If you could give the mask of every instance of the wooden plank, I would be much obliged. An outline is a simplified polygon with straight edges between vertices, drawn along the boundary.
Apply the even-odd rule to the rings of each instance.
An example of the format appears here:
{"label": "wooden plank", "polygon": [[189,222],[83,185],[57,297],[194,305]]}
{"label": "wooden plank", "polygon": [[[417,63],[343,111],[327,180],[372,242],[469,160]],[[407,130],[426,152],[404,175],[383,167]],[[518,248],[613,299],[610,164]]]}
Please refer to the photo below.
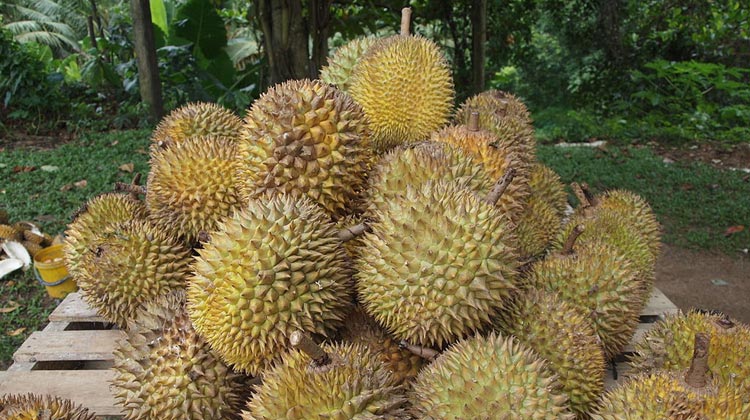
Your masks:
{"label": "wooden plank", "polygon": [[605,386],[605,390],[609,390],[618,385],[623,383],[627,378],[627,376],[630,370],[628,363],[624,362],[616,362],[617,375],[619,376],[615,380],[611,366],[608,366],[605,374],[605,378],[604,382]]}
{"label": "wooden plank", "polygon": [[635,351],[634,344],[641,341],[643,337],[655,324],[653,323],[642,323],[638,324],[633,336],[630,341],[623,350],[623,353],[631,353]]}
{"label": "wooden plank", "polygon": [[45,331],[65,331],[71,323],[67,322],[49,322],[47,326],[42,330]]}
{"label": "wooden plank", "polygon": [[119,330],[101,330],[83,331],[45,331],[32,333],[29,337],[14,354],[14,361],[19,362],[67,361],[113,360],[113,351],[118,340],[124,336],[124,332]]}
{"label": "wooden plank", "polygon": [[49,321],[54,322],[106,322],[106,320],[101,317],[86,303],[78,292],[74,292],[67,295],[67,296],[49,316]]}
{"label": "wooden plank", "polygon": [[0,372],[0,395],[7,393],[27,393],[32,392],[37,394],[52,395],[69,399],[89,409],[99,416],[113,416],[122,415],[120,408],[115,406],[115,401],[110,389],[110,382],[114,376],[114,370],[62,371],[45,371],[38,370],[29,372]]}
{"label": "wooden plank", "polygon": [[658,288],[654,287],[650,298],[641,314],[643,316],[656,316],[663,318],[667,315],[676,314],[679,310],[669,298],[661,292]]}
{"label": "wooden plank", "polygon": [[8,367],[7,371],[11,371],[26,372],[31,371],[36,364],[35,362],[15,362],[10,366]]}

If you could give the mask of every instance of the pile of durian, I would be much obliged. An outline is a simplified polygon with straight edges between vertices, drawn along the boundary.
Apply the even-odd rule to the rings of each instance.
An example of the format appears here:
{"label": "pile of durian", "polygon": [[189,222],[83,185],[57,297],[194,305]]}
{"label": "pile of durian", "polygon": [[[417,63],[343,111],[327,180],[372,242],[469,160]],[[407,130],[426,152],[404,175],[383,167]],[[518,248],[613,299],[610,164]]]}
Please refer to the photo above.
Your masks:
{"label": "pile of durian", "polygon": [[[536,161],[533,129],[527,108],[513,95],[495,90],[478,94],[453,110],[454,95],[450,69],[440,49],[428,39],[408,34],[408,17],[400,35],[355,40],[337,50],[317,80],[293,80],[272,87],[251,106],[243,120],[215,104],[190,104],[169,114],[153,133],[147,185],[130,184],[90,200],[66,230],[66,260],[87,302],[128,334],[115,353],[113,392],[128,419],[750,419],[750,328],[723,316],[690,311],[657,324],[637,346],[632,379],[605,394],[604,379],[606,366],[630,341],[653,285],[661,231],[647,202],[622,189],[594,194],[584,185],[572,185],[581,204],[568,215],[567,192],[556,173]],[[88,418],[73,411],[66,418]]]}

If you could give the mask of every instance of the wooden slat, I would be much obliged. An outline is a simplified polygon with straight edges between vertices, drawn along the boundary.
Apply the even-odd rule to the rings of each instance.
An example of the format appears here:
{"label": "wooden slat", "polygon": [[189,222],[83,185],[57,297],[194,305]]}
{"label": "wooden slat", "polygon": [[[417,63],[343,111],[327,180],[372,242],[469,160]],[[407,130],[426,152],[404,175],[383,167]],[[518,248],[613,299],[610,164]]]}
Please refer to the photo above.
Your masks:
{"label": "wooden slat", "polygon": [[58,331],[65,331],[71,323],[67,322],[51,322],[42,330],[45,331],[51,331],[49,332]]}
{"label": "wooden slat", "polygon": [[49,316],[49,321],[54,322],[106,322],[106,320],[100,317],[82,298],[79,292],[67,294],[67,296]]}
{"label": "wooden slat", "polygon": [[654,287],[650,298],[641,314],[645,316],[657,316],[663,318],[664,316],[677,313],[679,310],[669,298],[661,292],[658,288]]}
{"label": "wooden slat", "polygon": [[100,416],[116,416],[122,414],[121,410],[115,406],[115,401],[110,389],[110,382],[114,376],[114,370],[62,371],[47,371],[38,370],[27,372],[0,372],[0,395],[8,393],[27,393],[32,392],[36,394],[51,395],[69,399],[87,408]]}
{"label": "wooden slat", "polygon": [[608,390],[622,383],[627,379],[627,375],[630,369],[628,363],[624,362],[617,362],[617,372],[618,376],[617,380],[614,379],[613,372],[610,366],[608,366],[605,376],[604,385],[605,383],[605,389]]}
{"label": "wooden slat", "polygon": [[8,371],[12,371],[27,372],[32,370],[36,363],[34,362],[15,362],[6,370]]}
{"label": "wooden slat", "polygon": [[643,336],[656,324],[652,323],[641,323],[638,324],[633,336],[629,343],[627,344],[623,350],[623,353],[631,353],[635,351],[634,344],[642,340]]}
{"label": "wooden slat", "polygon": [[14,361],[19,362],[66,361],[113,360],[113,352],[117,341],[125,335],[121,330],[95,330],[93,331],[50,331],[34,332],[29,337],[14,354]]}

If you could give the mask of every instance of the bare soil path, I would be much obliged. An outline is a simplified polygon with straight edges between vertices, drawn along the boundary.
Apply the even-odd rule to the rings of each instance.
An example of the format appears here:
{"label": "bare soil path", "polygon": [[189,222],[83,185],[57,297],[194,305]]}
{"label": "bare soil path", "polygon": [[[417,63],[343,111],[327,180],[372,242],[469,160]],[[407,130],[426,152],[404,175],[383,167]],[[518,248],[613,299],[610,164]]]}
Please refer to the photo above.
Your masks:
{"label": "bare soil path", "polygon": [[695,308],[707,310],[717,310],[746,323],[750,323],[750,257],[746,256],[735,257],[703,251],[695,251],[678,248],[664,244],[662,250],[662,254],[657,264],[656,273],[656,286],[680,308],[684,310]]}

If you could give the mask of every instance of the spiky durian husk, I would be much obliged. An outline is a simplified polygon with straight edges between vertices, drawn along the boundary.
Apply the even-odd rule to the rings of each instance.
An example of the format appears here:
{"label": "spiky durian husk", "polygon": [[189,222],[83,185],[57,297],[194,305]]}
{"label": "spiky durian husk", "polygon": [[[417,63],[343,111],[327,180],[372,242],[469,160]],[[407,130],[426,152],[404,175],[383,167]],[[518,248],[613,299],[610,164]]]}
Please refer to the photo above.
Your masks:
{"label": "spiky durian husk", "polygon": [[518,240],[518,248],[519,254],[522,260],[527,260],[540,255],[551,245],[552,241],[559,232],[562,226],[562,221],[556,210],[545,200],[533,191],[524,210],[517,222],[516,233]]}
{"label": "spiky durian husk", "polygon": [[321,346],[329,355],[332,361],[328,366],[312,366],[310,357],[296,349],[283,355],[282,361],[264,374],[263,381],[247,405],[247,410],[242,413],[243,420],[288,419],[406,419],[410,418],[404,408],[406,399],[402,389],[397,386],[392,376],[376,352],[371,351],[360,344],[325,344]]}
{"label": "spiky durian husk", "polygon": [[493,187],[493,182],[483,168],[458,147],[446,143],[430,142],[421,142],[413,145],[398,147],[383,155],[375,166],[370,176],[367,197],[369,210],[367,215],[372,216],[377,213],[377,209],[383,207],[385,202],[405,193],[408,186],[419,187],[422,183],[432,180],[452,181],[481,194],[488,192]]}
{"label": "spiky durian husk", "polygon": [[116,402],[122,407],[126,419],[144,420],[237,419],[244,402],[247,386],[244,376],[235,373],[219,359],[204,340],[196,334],[185,308],[184,290],[167,294],[139,308],[133,321],[129,322],[127,334],[119,343],[114,352],[114,367],[113,392]]}
{"label": "spiky durian husk", "polygon": [[23,232],[23,238],[25,241],[34,243],[38,245],[40,245],[45,241],[45,237],[41,234],[37,234],[35,233],[31,230],[26,230],[24,231]]}
{"label": "spiky durian husk", "polygon": [[88,241],[88,248],[81,260],[80,270],[82,274],[77,281],[82,296],[102,317],[122,327],[126,326],[128,320],[132,319],[140,305],[150,301],[172,290],[184,288],[190,271],[191,249],[162,230],[143,220],[134,219],[111,226]]}
{"label": "spiky durian husk", "polygon": [[172,147],[156,151],[152,154],[146,201],[149,212],[149,220],[155,225],[178,237],[184,238],[187,243],[194,243],[200,232],[213,230],[220,220],[230,215],[241,205],[237,183],[236,172],[239,166],[236,140],[207,136],[190,138]]}
{"label": "spiky durian husk", "polygon": [[691,311],[686,314],[677,314],[659,322],[644,335],[635,345],[635,353],[630,360],[632,371],[636,373],[651,373],[657,370],[677,371],[690,368],[694,347],[694,337],[696,333],[710,333],[708,367],[713,376],[725,383],[734,382],[736,386],[743,387],[750,396],[750,326],[724,316]]}
{"label": "spiky durian husk", "polygon": [[145,219],[147,212],[145,204],[124,194],[106,193],[90,199],[86,202],[76,218],[66,227],[64,244],[65,262],[68,270],[72,277],[77,280],[84,275],[80,266],[82,258],[86,255],[91,253],[94,248],[93,244],[96,236],[104,233],[110,230],[112,226],[131,220],[140,220]]}
{"label": "spiky durian husk", "polygon": [[604,390],[604,380],[606,363],[599,339],[590,320],[577,308],[564,300],[557,294],[539,290],[530,290],[515,298],[509,309],[498,318],[496,325],[503,333],[514,336],[522,343],[532,349],[550,363],[550,369],[558,376],[564,393],[568,396],[571,409],[582,417],[600,397]]}
{"label": "spiky durian husk", "polygon": [[355,263],[359,296],[365,310],[398,339],[425,346],[444,346],[486,325],[514,288],[518,265],[512,226],[495,207],[483,202],[472,192],[454,183],[436,183],[428,182],[417,188],[409,188],[402,197],[384,202],[385,207],[379,211],[376,222],[371,225],[373,232],[365,235],[359,258]]}
{"label": "spiky durian husk", "polygon": [[384,330],[360,307],[356,307],[345,320],[344,326],[339,332],[341,337],[345,342],[360,343],[371,350],[379,353],[381,360],[393,376],[397,384],[407,382],[414,378],[426,363],[425,359],[405,349],[401,348],[396,340]]}
{"label": "spiky durian husk", "polygon": [[536,163],[531,165],[529,181],[529,185],[532,195],[548,202],[561,218],[564,216],[567,206],[567,194],[565,190],[565,186],[556,172],[544,164]]}
{"label": "spiky durian husk", "polygon": [[650,375],[639,375],[631,378],[624,384],[610,391],[602,398],[596,411],[592,415],[593,420],[642,420],[646,419],[693,420],[747,420],[750,416],[750,403],[743,401],[746,397],[739,388],[720,384],[714,380],[709,380],[709,384],[703,388],[694,388],[687,384],[677,373],[657,372]]}
{"label": "spiky durian husk", "polygon": [[317,80],[291,80],[271,88],[259,99],[254,102],[245,119],[240,146],[240,166],[238,171],[241,194],[247,198],[256,198],[267,192],[286,193],[297,197],[305,195],[314,200],[336,218],[347,213],[365,185],[367,171],[372,162],[372,156],[369,144],[370,134],[362,109],[347,94]]}
{"label": "spiky durian husk", "polygon": [[378,40],[362,58],[352,74],[349,91],[356,102],[361,105],[369,121],[373,134],[373,147],[380,152],[401,144],[428,139],[429,134],[447,123],[453,108],[454,92],[450,67],[436,43],[419,36],[403,35],[397,35]]}
{"label": "spiky durian husk", "polygon": [[432,134],[431,141],[451,144],[459,147],[476,161],[481,163],[492,181],[497,181],[511,168],[516,169],[516,175],[499,200],[497,205],[511,221],[516,222],[522,213],[529,196],[529,165],[521,160],[517,154],[509,149],[496,147],[492,145],[497,141],[497,137],[485,130],[474,131],[465,126],[449,126]]}
{"label": "spiky durian husk", "polygon": [[213,136],[224,137],[237,140],[242,126],[242,120],[229,110],[215,103],[196,102],[185,105],[173,111],[161,120],[152,134],[151,139],[153,145],[152,152],[159,148],[177,144],[189,138],[196,136]]}
{"label": "spiky durian husk", "polygon": [[288,345],[289,337],[296,329],[325,336],[341,326],[342,320],[351,308],[351,267],[334,225],[322,209],[305,197],[296,199],[286,194],[252,201],[246,207],[221,223],[218,230],[210,234],[211,239],[199,252],[192,267],[194,271],[188,290],[188,311],[196,329],[224,359],[236,369],[255,375],[275,361]]}
{"label": "spiky durian husk", "polygon": [[0,397],[0,417],[4,420],[96,420],[97,418],[95,414],[87,409],[69,400],[57,397],[47,395],[25,394],[21,395],[15,394],[7,394]]}
{"label": "spiky durian husk", "polygon": [[326,83],[333,84],[339,89],[345,91],[349,91],[350,80],[356,66],[362,57],[371,46],[377,41],[376,37],[370,36],[368,37],[362,37],[351,40],[334,51],[332,55],[328,57],[328,65],[322,68],[320,74],[320,80]]}
{"label": "spiky durian husk", "polygon": [[12,226],[4,224],[0,224],[0,240],[7,239],[5,240],[21,241],[23,238],[23,232],[18,230]]}
{"label": "spiky durian husk", "polygon": [[514,339],[493,332],[486,337],[478,336],[460,341],[441,354],[436,361],[424,368],[417,377],[410,398],[415,418],[450,420],[457,419],[517,419],[561,420],[574,418],[567,405],[567,397],[561,391],[560,383],[549,368],[547,363],[529,348]]}
{"label": "spiky durian husk", "polygon": [[604,242],[591,241],[585,244],[577,243],[571,255],[555,253],[533,265],[526,280],[529,287],[556,292],[579,311],[593,320],[595,329],[602,342],[606,357],[610,358],[619,353],[630,340],[639,321],[639,316],[648,296],[637,279],[637,275],[631,262],[615,248]]}
{"label": "spiky durian husk", "polygon": [[467,99],[458,109],[454,119],[457,123],[467,125],[471,112],[479,112],[479,128],[491,131],[497,138],[498,148],[509,149],[515,152],[526,163],[535,162],[536,146],[531,119],[527,108],[518,98],[509,93],[496,90],[489,90]]}
{"label": "spiky durian husk", "polygon": [[28,251],[32,258],[39,252],[44,249],[42,246],[37,243],[28,241],[22,241],[21,243],[26,249]]}

